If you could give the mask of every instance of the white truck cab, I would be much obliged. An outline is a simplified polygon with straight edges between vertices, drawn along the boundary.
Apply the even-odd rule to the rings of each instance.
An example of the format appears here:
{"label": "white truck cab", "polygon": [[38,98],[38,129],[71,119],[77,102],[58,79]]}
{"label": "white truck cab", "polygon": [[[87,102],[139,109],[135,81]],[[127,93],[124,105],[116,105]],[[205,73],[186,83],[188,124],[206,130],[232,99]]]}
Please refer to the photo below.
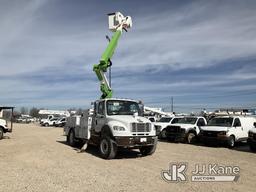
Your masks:
{"label": "white truck cab", "polygon": [[51,126],[55,126],[55,123],[60,119],[57,117],[52,117],[52,118],[44,120],[41,124],[41,125],[46,127]]}
{"label": "white truck cab", "polygon": [[256,150],[256,119],[254,123],[254,128],[250,129],[248,133],[248,139],[247,141],[249,145],[251,150],[255,152]]}
{"label": "white truck cab", "polygon": [[156,148],[157,140],[155,129],[151,121],[144,117],[143,116],[143,106],[141,102],[128,99],[116,99],[113,98],[109,99],[102,99],[94,102],[94,110],[93,114],[88,113],[78,117],[73,117],[67,118],[67,122],[63,132],[67,137],[67,141],[70,145],[74,145],[76,140],[87,142],[90,144],[99,146],[101,156],[106,159],[110,159],[115,157],[117,152],[118,147],[129,148],[138,148],[143,155],[149,155],[153,154]]}
{"label": "white truck cab", "polygon": [[156,136],[157,134],[158,138],[162,139],[166,139],[166,127],[169,125],[178,123],[179,119],[184,118],[182,117],[163,117],[158,120],[158,121],[153,123],[155,127],[156,131]]}
{"label": "white truck cab", "polygon": [[255,118],[254,117],[244,116],[218,116],[220,117],[215,117],[211,119],[208,123],[208,125],[201,128],[201,130],[200,137],[203,143],[216,142],[220,142],[225,143],[227,144],[229,148],[233,148],[235,146],[235,142],[244,141],[246,141],[248,137],[248,132],[252,127],[253,129],[253,123],[255,122]]}
{"label": "white truck cab", "polygon": [[41,119],[40,122],[41,125],[45,123],[45,122],[50,120],[55,117],[53,116],[55,115],[48,115],[47,118]]}
{"label": "white truck cab", "polygon": [[4,133],[8,132],[12,131],[10,130],[12,129],[8,128],[7,121],[3,119],[0,118],[0,140],[3,138],[4,134]]}
{"label": "white truck cab", "polygon": [[204,117],[198,116],[185,116],[187,117],[179,118],[176,124],[168,125],[166,128],[166,136],[169,140],[170,139],[177,141],[183,141],[189,143],[194,143],[196,140],[200,132],[201,126],[205,126],[207,123],[206,119]]}

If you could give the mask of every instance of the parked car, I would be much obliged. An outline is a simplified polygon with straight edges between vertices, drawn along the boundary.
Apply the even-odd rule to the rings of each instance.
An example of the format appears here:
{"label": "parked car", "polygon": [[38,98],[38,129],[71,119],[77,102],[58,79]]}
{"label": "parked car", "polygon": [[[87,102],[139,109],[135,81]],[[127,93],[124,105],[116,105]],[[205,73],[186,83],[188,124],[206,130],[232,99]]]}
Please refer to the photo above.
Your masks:
{"label": "parked car", "polygon": [[45,120],[41,125],[46,127],[51,126],[55,126],[56,121],[57,122],[59,118],[55,117],[48,120]]}
{"label": "parked car", "polygon": [[208,123],[208,125],[201,128],[200,138],[203,143],[207,144],[211,142],[214,142],[223,143],[227,144],[229,148],[233,148],[234,147],[236,142],[243,141],[247,141],[248,137],[248,132],[252,127],[253,129],[253,123],[255,122],[255,118],[254,117],[244,116],[221,116],[211,119]]}
{"label": "parked car", "polygon": [[247,140],[251,150],[254,151],[256,151],[256,122],[254,122],[254,128],[250,129],[248,135],[248,140]]}
{"label": "parked car", "polygon": [[61,117],[63,118],[59,118],[55,123],[55,126],[58,127],[64,127],[67,121],[66,122],[66,117]]}
{"label": "parked car", "polygon": [[40,123],[41,125],[44,124],[45,121],[49,121],[50,119],[54,118],[54,115],[48,115],[47,118],[44,118],[40,120]]}
{"label": "parked car", "polygon": [[160,120],[154,123],[153,123],[155,127],[157,136],[158,136],[158,138],[162,139],[166,139],[166,127],[169,125],[177,123],[179,120],[180,119],[184,117],[162,117]]}
{"label": "parked car", "polygon": [[166,126],[166,137],[169,139],[176,141],[182,141],[188,143],[194,143],[198,138],[198,136],[200,132],[201,126],[205,126],[207,123],[206,119],[204,117],[198,116],[200,117],[193,116],[189,117],[185,117],[178,119],[178,122],[174,124]]}
{"label": "parked car", "polygon": [[32,120],[26,117],[20,117],[16,119],[16,122],[19,123],[30,123],[31,121]]}

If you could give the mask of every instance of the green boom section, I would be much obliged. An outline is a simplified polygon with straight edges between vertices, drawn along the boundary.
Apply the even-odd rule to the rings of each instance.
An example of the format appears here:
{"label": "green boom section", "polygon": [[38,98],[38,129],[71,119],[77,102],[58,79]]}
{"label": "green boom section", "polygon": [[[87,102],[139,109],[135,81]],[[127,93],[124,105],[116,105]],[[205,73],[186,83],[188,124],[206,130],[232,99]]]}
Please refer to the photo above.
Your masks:
{"label": "green boom section", "polygon": [[117,30],[114,34],[108,45],[103,54],[100,60],[100,63],[93,66],[93,70],[96,74],[98,78],[101,83],[100,89],[102,93],[101,99],[107,98],[111,98],[113,93],[113,92],[109,86],[103,82],[104,77],[103,76],[102,74],[105,73],[110,65],[110,61],[113,55],[118,43],[118,41],[121,35],[121,31],[119,30]]}

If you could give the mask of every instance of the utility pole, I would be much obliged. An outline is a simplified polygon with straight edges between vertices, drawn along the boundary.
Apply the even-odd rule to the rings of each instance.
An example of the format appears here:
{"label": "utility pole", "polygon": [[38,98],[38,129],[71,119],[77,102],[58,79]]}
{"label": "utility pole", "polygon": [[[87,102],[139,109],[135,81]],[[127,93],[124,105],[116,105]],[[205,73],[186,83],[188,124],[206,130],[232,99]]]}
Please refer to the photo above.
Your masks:
{"label": "utility pole", "polygon": [[173,109],[173,97],[171,97],[171,112],[173,113],[174,112]]}

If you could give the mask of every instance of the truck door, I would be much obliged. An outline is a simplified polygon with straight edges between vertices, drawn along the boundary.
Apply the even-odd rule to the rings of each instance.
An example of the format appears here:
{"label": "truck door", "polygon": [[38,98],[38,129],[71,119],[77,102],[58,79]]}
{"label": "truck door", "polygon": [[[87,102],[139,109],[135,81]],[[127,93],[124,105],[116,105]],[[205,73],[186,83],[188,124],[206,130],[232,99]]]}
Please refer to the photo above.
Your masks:
{"label": "truck door", "polygon": [[105,122],[105,103],[104,101],[100,101],[98,104],[96,111],[94,123],[94,128],[97,133],[100,132],[102,127],[104,126]]}
{"label": "truck door", "polygon": [[[247,135],[246,137],[247,133],[248,132],[244,131],[242,126],[241,125],[240,119],[239,118],[235,118],[233,126],[235,129],[235,131],[236,135],[235,135],[237,139],[241,139],[242,138],[247,137]],[[246,134],[244,133],[246,132]]]}
{"label": "truck door", "polygon": [[203,126],[207,125],[206,124],[205,120],[203,118],[199,118],[197,122],[197,124],[196,131],[198,135],[199,133],[201,128],[199,127]]}

